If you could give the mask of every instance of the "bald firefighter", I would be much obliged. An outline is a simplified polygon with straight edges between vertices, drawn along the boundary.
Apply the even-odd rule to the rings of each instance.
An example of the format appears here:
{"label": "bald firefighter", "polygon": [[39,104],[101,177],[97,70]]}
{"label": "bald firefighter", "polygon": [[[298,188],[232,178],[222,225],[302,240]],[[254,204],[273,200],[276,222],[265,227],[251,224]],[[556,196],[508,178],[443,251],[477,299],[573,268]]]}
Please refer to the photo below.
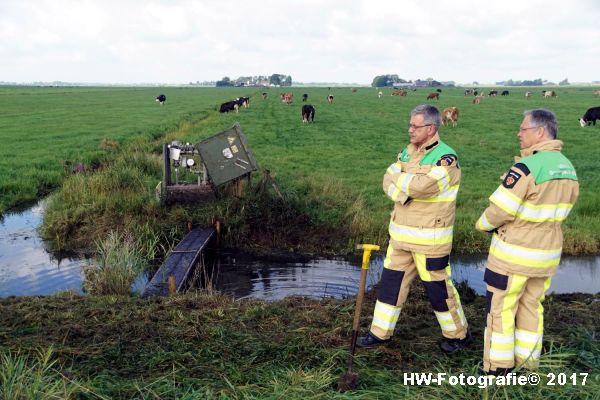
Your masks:
{"label": "bald firefighter", "polygon": [[521,158],[516,157],[516,162],[503,177],[503,182],[490,197],[490,204],[476,223],[476,228],[481,231],[493,233],[484,279],[487,285],[487,317],[484,342],[483,368],[485,373],[491,375],[507,375],[517,366],[533,369],[537,367],[542,347],[543,325],[543,301],[561,257],[563,239],[561,224],[568,216],[578,196],[579,188],[575,169],[569,160],[561,153],[562,142],[557,139],[557,124],[555,114],[543,108],[525,112],[518,134],[521,150]]}
{"label": "bald firefighter", "polygon": [[431,105],[419,105],[412,111],[408,130],[410,143],[398,156],[397,161],[388,167],[383,180],[383,190],[394,203],[394,207],[389,225],[390,242],[387,250],[371,327],[368,334],[357,341],[359,347],[373,347],[390,341],[403,305],[406,301],[411,283],[418,274],[423,283],[444,338],[440,346],[443,351],[450,353],[466,347],[472,340],[458,294],[451,280],[451,270],[449,259],[452,243],[456,201],[461,174],[456,152],[440,139],[438,129],[442,122],[439,110]]}

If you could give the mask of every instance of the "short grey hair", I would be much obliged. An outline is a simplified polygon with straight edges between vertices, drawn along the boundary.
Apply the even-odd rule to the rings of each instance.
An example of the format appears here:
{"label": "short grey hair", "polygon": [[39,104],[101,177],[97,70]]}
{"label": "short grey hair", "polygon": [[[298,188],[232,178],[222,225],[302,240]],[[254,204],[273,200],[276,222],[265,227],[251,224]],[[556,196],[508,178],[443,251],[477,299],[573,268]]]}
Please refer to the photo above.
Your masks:
{"label": "short grey hair", "polygon": [[425,125],[426,124],[432,124],[439,128],[442,124],[442,120],[440,111],[434,106],[427,104],[423,104],[414,108],[411,112],[411,117],[417,115],[423,115]]}
{"label": "short grey hair", "polygon": [[557,139],[558,129],[558,123],[556,119],[556,115],[551,111],[543,108],[528,110],[523,113],[524,117],[530,116],[530,121],[533,126],[538,127],[544,127],[548,135],[553,139]]}

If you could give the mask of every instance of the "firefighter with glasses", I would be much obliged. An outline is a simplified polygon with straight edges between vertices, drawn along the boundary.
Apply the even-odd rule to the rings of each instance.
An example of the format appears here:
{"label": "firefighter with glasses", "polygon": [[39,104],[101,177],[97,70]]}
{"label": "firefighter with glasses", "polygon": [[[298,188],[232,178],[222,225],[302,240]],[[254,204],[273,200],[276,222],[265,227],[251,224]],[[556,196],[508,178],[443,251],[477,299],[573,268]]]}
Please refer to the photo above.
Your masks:
{"label": "firefighter with glasses", "polygon": [[408,130],[410,143],[398,156],[397,161],[389,166],[383,180],[383,191],[395,203],[389,224],[390,241],[379,286],[372,324],[367,335],[358,339],[357,346],[368,348],[390,342],[403,305],[407,298],[411,283],[418,274],[423,283],[444,338],[440,346],[443,351],[449,353],[462,349],[471,343],[472,339],[458,294],[451,280],[451,269],[449,260],[452,244],[456,202],[461,173],[456,152],[440,139],[438,129],[442,123],[439,110],[431,105],[420,105],[412,111]]}
{"label": "firefighter with glasses", "polygon": [[521,156],[504,176],[501,184],[489,198],[490,204],[475,224],[477,230],[493,233],[484,279],[487,285],[486,327],[484,337],[483,372],[490,375],[506,375],[518,366],[533,369],[537,367],[542,347],[543,325],[543,300],[560,260],[563,242],[561,223],[567,218],[578,196],[579,188],[575,169],[571,163],[561,152],[563,142],[556,140],[558,128],[555,114],[542,108],[526,111],[517,136],[520,142]]}

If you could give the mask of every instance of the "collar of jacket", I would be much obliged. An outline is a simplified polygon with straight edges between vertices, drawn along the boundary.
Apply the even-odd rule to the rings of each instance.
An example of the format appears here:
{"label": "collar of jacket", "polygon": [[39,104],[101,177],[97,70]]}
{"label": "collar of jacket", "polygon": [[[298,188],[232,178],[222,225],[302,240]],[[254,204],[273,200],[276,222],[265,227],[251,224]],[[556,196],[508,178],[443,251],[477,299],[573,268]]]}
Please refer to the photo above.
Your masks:
{"label": "collar of jacket", "polygon": [[539,151],[561,151],[563,142],[559,140],[546,140],[548,141],[541,142],[533,145],[526,149],[522,149],[520,153],[522,158],[526,157]]}
{"label": "collar of jacket", "polygon": [[431,139],[417,148],[416,146],[412,144],[412,143],[408,145],[409,154],[412,154],[416,152],[421,152],[424,154],[426,154],[433,150],[439,143],[440,142],[439,133],[436,133]]}

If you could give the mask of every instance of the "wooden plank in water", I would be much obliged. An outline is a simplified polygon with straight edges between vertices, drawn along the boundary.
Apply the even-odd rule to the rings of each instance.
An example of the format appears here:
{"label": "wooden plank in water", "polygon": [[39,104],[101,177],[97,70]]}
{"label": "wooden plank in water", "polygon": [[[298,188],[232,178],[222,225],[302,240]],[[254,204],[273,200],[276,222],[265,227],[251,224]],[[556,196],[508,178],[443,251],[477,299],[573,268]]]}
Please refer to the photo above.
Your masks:
{"label": "wooden plank in water", "polygon": [[177,292],[180,292],[184,287],[193,270],[194,265],[199,261],[201,254],[203,250],[215,233],[214,227],[208,228],[196,228],[189,232],[168,256],[165,261],[148,284],[142,296],[144,297],[159,296],[169,296],[169,276],[173,275],[175,280],[175,287]]}

